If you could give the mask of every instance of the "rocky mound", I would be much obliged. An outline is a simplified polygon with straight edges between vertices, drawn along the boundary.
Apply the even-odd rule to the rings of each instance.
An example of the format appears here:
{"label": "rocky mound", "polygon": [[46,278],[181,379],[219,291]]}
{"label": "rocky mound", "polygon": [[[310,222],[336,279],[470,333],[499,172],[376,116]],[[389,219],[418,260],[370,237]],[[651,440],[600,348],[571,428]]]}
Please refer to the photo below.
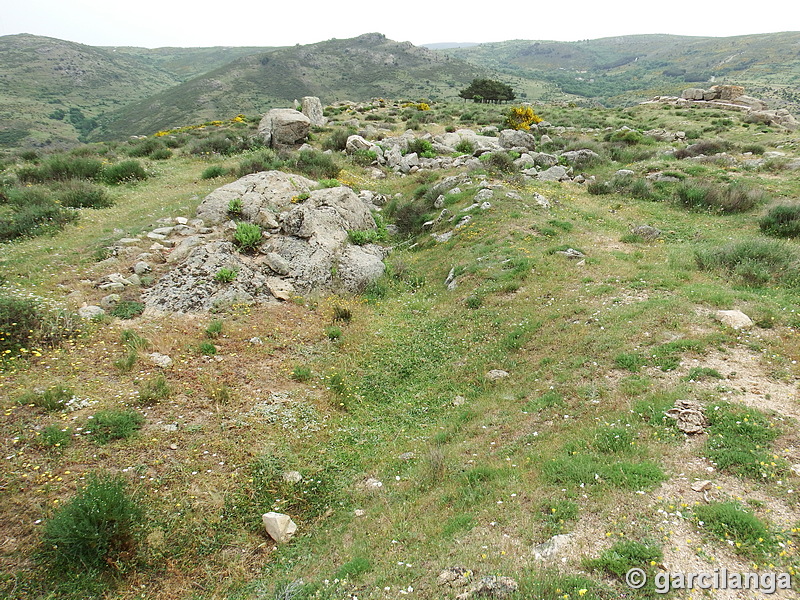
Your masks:
{"label": "rocky mound", "polygon": [[[374,244],[357,246],[350,243],[347,231],[376,229],[369,204],[347,187],[316,189],[316,182],[276,170],[249,175],[215,190],[198,206],[197,215],[209,228],[208,234],[183,238],[166,259],[175,266],[141,295],[147,306],[163,311],[184,312],[215,310],[232,304],[284,300],[294,295],[316,291],[342,291],[359,292],[383,274],[386,249]],[[262,241],[254,253],[240,253],[233,241],[238,221],[258,224],[262,229]],[[233,216],[229,210],[234,199],[242,208]],[[229,276],[220,277],[221,271]]]}

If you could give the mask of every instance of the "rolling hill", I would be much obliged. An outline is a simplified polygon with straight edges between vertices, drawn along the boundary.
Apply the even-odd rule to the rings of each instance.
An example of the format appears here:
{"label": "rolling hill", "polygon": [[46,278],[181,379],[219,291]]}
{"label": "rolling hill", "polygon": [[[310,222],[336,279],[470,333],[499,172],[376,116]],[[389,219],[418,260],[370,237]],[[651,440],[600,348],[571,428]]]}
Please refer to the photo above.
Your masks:
{"label": "rolling hill", "polygon": [[519,80],[540,80],[557,87],[559,91],[579,99],[590,100],[607,105],[628,105],[658,94],[678,94],[682,89],[710,82],[744,85],[751,94],[794,110],[800,109],[800,94],[796,91],[800,80],[800,32],[779,33],[718,38],[665,35],[636,35],[570,42],[518,40],[443,50],[447,54],[515,77]]}
{"label": "rolling hill", "polygon": [[251,54],[148,98],[131,104],[109,115],[99,135],[99,139],[112,139],[128,134],[149,134],[161,129],[212,119],[230,117],[240,113],[260,113],[272,107],[289,105],[292,101],[308,95],[317,96],[327,103],[343,100],[361,101],[380,96],[441,99],[456,98],[459,91],[476,76],[488,73],[487,69],[410,44],[395,42],[378,33],[369,33],[352,39],[340,40],[335,39],[315,44],[285,48]]}

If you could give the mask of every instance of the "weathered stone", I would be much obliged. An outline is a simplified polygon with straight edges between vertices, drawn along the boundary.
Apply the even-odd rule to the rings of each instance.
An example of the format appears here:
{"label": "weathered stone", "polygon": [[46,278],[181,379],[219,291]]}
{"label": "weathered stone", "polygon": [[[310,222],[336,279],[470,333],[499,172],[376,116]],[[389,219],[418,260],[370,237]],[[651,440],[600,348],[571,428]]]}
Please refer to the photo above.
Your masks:
{"label": "weathered stone", "polygon": [[116,306],[121,300],[120,295],[116,294],[109,294],[101,299],[99,303],[102,308],[106,310],[109,310]]}
{"label": "weathered stone", "polygon": [[507,129],[500,132],[498,139],[500,146],[507,149],[516,148],[524,148],[528,150],[535,150],[536,141],[534,136],[528,132],[524,131],[509,129]]}
{"label": "weathered stone", "polygon": [[304,96],[301,101],[301,111],[309,120],[312,126],[324,126],[327,122],[327,118],[324,117],[322,103],[318,97],[310,96]]}
{"label": "weathered stone", "polygon": [[464,567],[456,566],[441,571],[437,578],[437,585],[441,587],[460,588],[466,587],[469,583],[472,575],[472,571]]}
{"label": "weathered stone", "polygon": [[275,512],[270,512],[262,515],[262,521],[268,535],[275,541],[280,544],[287,543],[293,537],[297,530],[297,526],[289,515]]}
{"label": "weathered stone", "polygon": [[595,152],[586,148],[572,151],[564,152],[559,156],[572,166],[578,163],[583,163],[598,159],[599,155]]}
{"label": "weathered stone", "polygon": [[551,167],[544,171],[538,173],[538,178],[543,181],[561,181],[569,178],[567,168],[561,165],[557,165]]}
{"label": "weathered stone", "polygon": [[291,282],[275,277],[267,277],[265,283],[266,287],[272,296],[280,300],[290,300],[292,296],[296,294],[295,289]]}
{"label": "weathered stone", "polygon": [[151,267],[150,264],[144,261],[137,261],[132,268],[134,273],[138,275],[142,275],[147,273],[151,271]]}
{"label": "weathered stone", "polygon": [[649,225],[640,225],[631,228],[631,232],[632,234],[640,237],[646,241],[654,241],[660,238],[662,234],[661,230],[658,229]]}
{"label": "weathered stone", "polygon": [[88,305],[90,306],[85,306],[78,309],[78,313],[81,318],[88,319],[94,319],[105,315],[105,310],[99,306],[93,305]]}
{"label": "weathered stone", "polygon": [[491,381],[496,381],[510,376],[510,374],[506,371],[498,369],[493,369],[486,373],[485,378]]}
{"label": "weathered stone", "polygon": [[161,368],[168,368],[172,366],[173,360],[167,355],[162,354],[157,352],[155,352],[148,355],[151,362],[155,365]]}
{"label": "weathered stone", "polygon": [[560,535],[556,535],[545,542],[534,547],[533,550],[534,558],[540,561],[549,560],[554,558],[565,550],[569,545],[572,539],[571,534],[562,534]]}
{"label": "weathered stone", "polygon": [[672,409],[666,411],[665,415],[676,420],[676,425],[680,431],[689,434],[696,434],[703,433],[708,423],[705,417],[702,405],[696,402],[687,400],[678,400]]}
{"label": "weathered stone", "polygon": [[483,578],[474,586],[468,591],[456,596],[456,600],[469,600],[473,598],[505,598],[517,592],[519,586],[515,580],[509,577],[497,576],[490,576]]}
{"label": "weathered stone", "polygon": [[269,111],[261,120],[258,127],[258,132],[266,145],[275,148],[300,145],[307,137],[312,121],[305,115],[297,110],[276,108]]}
{"label": "weathered stone", "polygon": [[296,471],[287,471],[282,474],[282,478],[284,482],[291,483],[297,483],[301,482],[303,478],[300,472]]}
{"label": "weathered stone", "polygon": [[747,329],[753,327],[754,325],[753,321],[744,313],[738,310],[720,310],[715,313],[715,318],[723,324],[735,329]]}
{"label": "weathered stone", "polygon": [[284,259],[281,255],[274,252],[268,252],[265,256],[265,263],[270,269],[279,275],[285,276],[290,273],[291,267],[288,261]]}

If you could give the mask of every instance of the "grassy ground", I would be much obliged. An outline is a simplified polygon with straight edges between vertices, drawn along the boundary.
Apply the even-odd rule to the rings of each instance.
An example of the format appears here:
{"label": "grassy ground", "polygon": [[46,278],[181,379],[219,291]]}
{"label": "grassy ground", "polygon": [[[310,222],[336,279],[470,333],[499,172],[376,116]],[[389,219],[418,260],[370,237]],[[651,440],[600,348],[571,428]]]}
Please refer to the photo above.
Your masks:
{"label": "grassy ground", "polygon": [[[652,570],[653,556],[669,570],[796,570],[797,476],[789,467],[800,460],[797,433],[798,291],[790,282],[697,268],[696,252],[747,239],[762,239],[757,219],[771,201],[791,201],[798,193],[796,178],[785,172],[675,159],[664,152],[687,144],[643,143],[612,161],[604,127],[696,131],[696,139],[717,138],[797,154],[788,134],[714,122],[720,114],[655,108],[600,111],[543,105],[539,111],[552,125],[577,128],[549,132],[562,146],[596,148],[603,159],[579,170],[610,181],[617,170],[676,172],[692,181],[745,181],[769,192],[771,199],[734,215],[686,210],[667,190],[657,199],[636,199],[623,191],[597,195],[574,183],[525,182],[517,173],[475,171],[450,210],[469,206],[482,178],[497,186],[490,210],[473,212],[473,221],[443,244],[424,234],[395,241],[386,276],[360,296],[314,296],[272,306],[238,306],[223,314],[148,316],[88,323],[77,337],[0,373],[2,434],[3,591],[12,598],[339,598],[454,597],[458,591],[436,585],[440,571],[462,565],[477,579],[491,574],[515,577],[521,598],[651,598],[653,590],[629,591],[621,577],[633,565]],[[153,161],[154,178],[113,189],[114,208],[81,211],[80,221],[53,236],[3,245],[5,286],[68,304],[75,289],[89,302],[99,293],[79,281],[128,268],[125,256],[93,262],[95,251],[116,239],[146,231],[162,217],[190,216],[206,192],[234,178],[200,179],[210,160],[180,153],[167,161]],[[54,568],[41,554],[43,529],[96,472],[120,473],[144,511],[133,530],[135,552],[96,572]],[[345,163],[341,178],[356,187],[409,199],[438,178],[424,173],[370,180],[366,169]],[[680,399],[699,401],[715,412],[710,431],[702,436],[685,436],[662,414]],[[135,411],[145,419],[130,435],[101,444],[91,432],[101,411]],[[499,108],[469,107],[475,120],[460,121],[464,105],[434,106],[435,127],[498,123]],[[291,514],[300,529],[290,544],[276,545],[264,534],[259,516],[270,509]],[[751,331],[735,331],[712,319],[714,310],[740,308],[758,323]],[[570,534],[568,550],[554,560],[537,560],[534,548],[557,534]],[[664,233],[652,243],[630,237],[631,226],[654,225]],[[81,401],[75,411],[44,393],[57,385]],[[162,372],[144,356],[153,350],[170,355],[175,365]],[[398,132],[405,129],[401,109],[384,110]],[[557,250],[581,249],[586,259],[572,261]],[[442,284],[452,268],[457,276],[455,290]],[[535,192],[550,199],[550,210],[536,205]],[[239,163],[239,156],[217,159],[226,169]],[[697,493],[691,485],[708,478],[711,488]],[[486,373],[503,369],[509,376],[493,382]],[[283,478],[291,470],[301,474],[299,483]],[[199,350],[202,343],[214,344],[214,355]]]}

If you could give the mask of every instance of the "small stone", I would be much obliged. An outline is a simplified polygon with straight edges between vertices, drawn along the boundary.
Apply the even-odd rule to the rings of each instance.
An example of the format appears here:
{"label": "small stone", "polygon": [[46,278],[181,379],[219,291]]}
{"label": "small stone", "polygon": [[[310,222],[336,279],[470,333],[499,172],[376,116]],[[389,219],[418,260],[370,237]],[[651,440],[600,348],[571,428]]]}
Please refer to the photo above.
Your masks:
{"label": "small stone", "polygon": [[121,296],[117,294],[109,294],[101,299],[99,303],[103,309],[109,310],[115,307],[121,300]]}
{"label": "small stone", "polygon": [[487,201],[488,202],[484,202],[480,205],[480,209],[485,211],[491,208],[491,203]]}
{"label": "small stone", "polygon": [[262,339],[260,337],[256,336],[257,337],[250,338],[249,342],[254,345],[263,345],[264,343]]}
{"label": "small stone", "polygon": [[365,516],[366,512],[365,510],[361,509],[355,509],[354,511],[354,515],[357,517],[361,517]]}
{"label": "small stone", "polygon": [[188,219],[184,217],[176,217],[175,219],[175,223],[181,225],[187,225],[188,223]]}
{"label": "small stone", "polygon": [[298,483],[303,480],[301,473],[297,471],[288,471],[282,474],[282,478],[284,482],[291,483]]}
{"label": "small stone", "polygon": [[416,456],[414,452],[405,452],[398,456],[398,459],[401,460],[406,461],[413,460]]}
{"label": "small stone", "polygon": [[535,559],[541,561],[551,559],[562,553],[569,544],[572,539],[571,534],[562,534],[554,536],[547,541],[534,547],[533,551]]}
{"label": "small stone", "polygon": [[149,239],[157,241],[161,241],[165,240],[167,236],[165,235],[153,232],[149,232],[146,237]]}
{"label": "small stone", "polygon": [[754,325],[753,321],[744,313],[738,310],[720,310],[715,313],[715,318],[723,324],[737,330],[752,328]]}
{"label": "small stone", "polygon": [[460,395],[457,395],[453,400],[452,402],[453,406],[461,406],[465,404],[466,400],[466,398]]}
{"label": "small stone", "polygon": [[161,368],[168,368],[173,365],[173,360],[169,356],[156,352],[155,352],[148,355],[151,362],[155,365]]}
{"label": "small stone", "polygon": [[693,483],[691,487],[693,491],[698,492],[703,492],[711,489],[713,483],[709,480],[696,481],[698,482]]}
{"label": "small stone", "polygon": [[122,283],[110,282],[112,283],[108,283],[102,284],[98,286],[99,289],[113,293],[121,292],[124,291],[125,287]]}
{"label": "small stone", "polygon": [[152,232],[153,233],[160,235],[168,236],[169,235],[173,232],[174,228],[173,226],[169,226],[167,227],[162,227],[154,229]]}
{"label": "small stone", "polygon": [[150,264],[144,261],[139,261],[133,265],[133,272],[138,275],[142,275],[149,272],[153,269]]}
{"label": "small stone", "polygon": [[262,514],[262,521],[265,527],[267,533],[272,539],[278,543],[287,543],[295,533],[297,529],[297,525],[293,521],[289,515],[273,512]]}
{"label": "small stone", "polygon": [[506,378],[511,375],[506,371],[498,369],[494,369],[486,373],[486,378],[492,381],[496,381],[500,379]]}
{"label": "small stone", "polygon": [[178,450],[178,446],[175,444],[170,444],[169,447],[169,449],[174,450]]}
{"label": "small stone", "polygon": [[105,315],[105,310],[99,306],[93,305],[88,305],[90,306],[85,306],[78,309],[78,313],[81,318],[88,319],[92,319],[100,317]]}

